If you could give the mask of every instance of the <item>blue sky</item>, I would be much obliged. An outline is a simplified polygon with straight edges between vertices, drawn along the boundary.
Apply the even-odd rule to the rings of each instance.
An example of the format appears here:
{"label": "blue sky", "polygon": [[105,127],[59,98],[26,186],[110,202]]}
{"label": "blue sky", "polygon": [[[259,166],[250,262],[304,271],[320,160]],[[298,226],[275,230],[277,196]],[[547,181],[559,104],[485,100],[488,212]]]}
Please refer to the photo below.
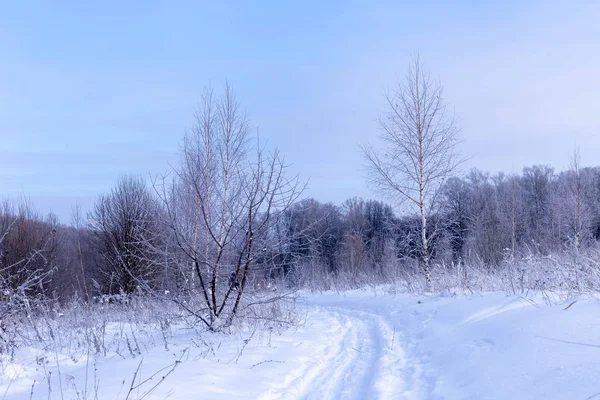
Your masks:
{"label": "blue sky", "polygon": [[384,110],[382,92],[404,74],[411,54],[418,53],[427,66],[444,83],[447,102],[454,108],[463,139],[462,152],[472,157],[465,169],[476,167],[490,171],[519,172],[524,165],[547,164],[564,169],[575,146],[580,146],[584,165],[600,165],[600,51],[600,6],[597,2],[539,1],[478,2],[326,1],[285,2],[121,1],[26,1],[2,4],[0,20],[0,195],[15,198],[26,194],[43,213],[52,210],[66,223],[72,206],[78,201],[88,210],[96,196],[107,191],[124,173],[158,174],[177,162],[179,142],[192,121],[193,111],[203,87],[210,83],[217,87],[228,79],[263,137],[282,150],[296,172],[311,182],[305,195],[339,203],[352,196],[379,197],[366,188],[358,145],[377,139],[377,115]]}

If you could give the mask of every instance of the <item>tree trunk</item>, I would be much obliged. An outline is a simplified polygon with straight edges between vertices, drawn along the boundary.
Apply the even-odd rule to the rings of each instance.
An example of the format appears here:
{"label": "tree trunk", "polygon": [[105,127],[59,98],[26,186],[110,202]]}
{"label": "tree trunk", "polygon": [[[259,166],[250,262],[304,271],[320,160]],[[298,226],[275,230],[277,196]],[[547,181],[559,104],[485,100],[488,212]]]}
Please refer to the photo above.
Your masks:
{"label": "tree trunk", "polygon": [[424,210],[421,206],[421,228],[422,250],[423,268],[427,287],[429,287],[431,282],[430,265],[429,246],[427,234],[427,218]]}

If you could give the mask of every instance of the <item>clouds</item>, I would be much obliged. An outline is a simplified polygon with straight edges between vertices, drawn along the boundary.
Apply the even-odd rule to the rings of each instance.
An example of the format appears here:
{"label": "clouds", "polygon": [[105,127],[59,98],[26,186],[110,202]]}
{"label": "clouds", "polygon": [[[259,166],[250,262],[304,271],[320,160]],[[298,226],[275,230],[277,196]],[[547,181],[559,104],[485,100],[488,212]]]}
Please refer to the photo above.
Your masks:
{"label": "clouds", "polygon": [[494,171],[519,171],[524,165],[549,163],[559,168],[565,165],[573,147],[580,144],[583,164],[593,164],[600,149],[600,123],[597,118],[600,60],[600,7],[592,2],[516,2],[489,3],[455,2],[426,2],[406,4],[383,1],[375,3],[307,2],[287,8],[278,3],[254,5],[149,2],[143,7],[108,2],[101,7],[80,4],[30,11],[15,4],[0,17],[0,48],[4,56],[0,71],[0,190],[4,193],[22,192],[40,195],[38,205],[44,209],[43,193],[68,197],[97,195],[110,189],[115,180],[124,173],[165,171],[169,163],[176,162],[178,145],[186,129],[191,126],[194,106],[203,86],[211,82],[216,87],[229,78],[263,139],[280,148],[297,173],[312,180],[307,195],[338,202],[352,196],[379,197],[366,188],[360,168],[363,161],[357,144],[374,141],[378,133],[377,116],[384,110],[383,91],[404,75],[411,53],[419,52],[434,75],[439,75],[465,141],[464,152],[473,157],[468,165]]}

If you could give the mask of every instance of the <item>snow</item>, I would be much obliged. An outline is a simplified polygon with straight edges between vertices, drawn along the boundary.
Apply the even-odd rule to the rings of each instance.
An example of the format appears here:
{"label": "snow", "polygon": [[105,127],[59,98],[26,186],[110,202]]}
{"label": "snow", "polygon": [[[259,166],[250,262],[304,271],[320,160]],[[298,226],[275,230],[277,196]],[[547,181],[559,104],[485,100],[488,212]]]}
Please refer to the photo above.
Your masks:
{"label": "snow", "polygon": [[[303,294],[300,309],[303,321],[299,327],[281,332],[246,329],[232,335],[198,333],[177,329],[166,345],[139,334],[141,350],[133,355],[112,353],[105,355],[59,353],[31,347],[19,347],[12,359],[6,354],[1,362],[0,399],[29,399],[33,383],[33,398],[47,399],[50,387],[50,398],[66,399],[91,398],[125,399],[136,376],[134,386],[153,376],[130,394],[130,398],[161,399],[324,399],[583,399],[600,398],[600,301],[588,295],[548,305],[542,295],[511,296],[501,293],[462,295],[443,294],[424,296],[386,294],[382,291],[359,290],[343,293]],[[151,391],[164,375],[164,381]]]}

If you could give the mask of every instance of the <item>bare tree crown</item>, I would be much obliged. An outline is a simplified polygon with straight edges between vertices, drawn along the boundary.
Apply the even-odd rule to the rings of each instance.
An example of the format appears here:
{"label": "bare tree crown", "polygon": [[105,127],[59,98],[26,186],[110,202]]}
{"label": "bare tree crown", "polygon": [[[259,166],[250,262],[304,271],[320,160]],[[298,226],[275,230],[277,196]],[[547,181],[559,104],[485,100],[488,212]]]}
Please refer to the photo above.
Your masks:
{"label": "bare tree crown", "polygon": [[443,89],[440,83],[424,70],[419,58],[414,58],[403,81],[398,81],[395,88],[387,92],[385,96],[388,108],[378,119],[381,130],[379,137],[384,147],[384,151],[377,151],[371,146],[363,147],[367,163],[368,180],[374,187],[397,200],[407,200],[413,208],[418,208],[424,199],[429,213],[434,206],[441,187],[445,181],[461,162],[456,150],[458,139],[458,131],[452,116],[448,115],[447,106],[443,97]]}
{"label": "bare tree crown", "polygon": [[227,83],[221,95],[215,95],[211,87],[206,89],[196,113],[195,125],[184,138],[181,165],[175,171],[175,177],[172,185],[164,185],[161,197],[168,214],[168,222],[181,257],[178,262],[180,269],[193,289],[199,291],[205,306],[201,313],[195,313],[212,329],[219,329],[222,316],[228,324],[239,311],[242,295],[248,295],[248,282],[259,270],[257,255],[263,251],[256,246],[258,239],[267,235],[276,218],[298,198],[303,188],[297,177],[286,178],[287,166],[277,150],[270,152],[265,151],[257,141],[256,148],[251,147],[249,121],[239,104],[231,87]]}

